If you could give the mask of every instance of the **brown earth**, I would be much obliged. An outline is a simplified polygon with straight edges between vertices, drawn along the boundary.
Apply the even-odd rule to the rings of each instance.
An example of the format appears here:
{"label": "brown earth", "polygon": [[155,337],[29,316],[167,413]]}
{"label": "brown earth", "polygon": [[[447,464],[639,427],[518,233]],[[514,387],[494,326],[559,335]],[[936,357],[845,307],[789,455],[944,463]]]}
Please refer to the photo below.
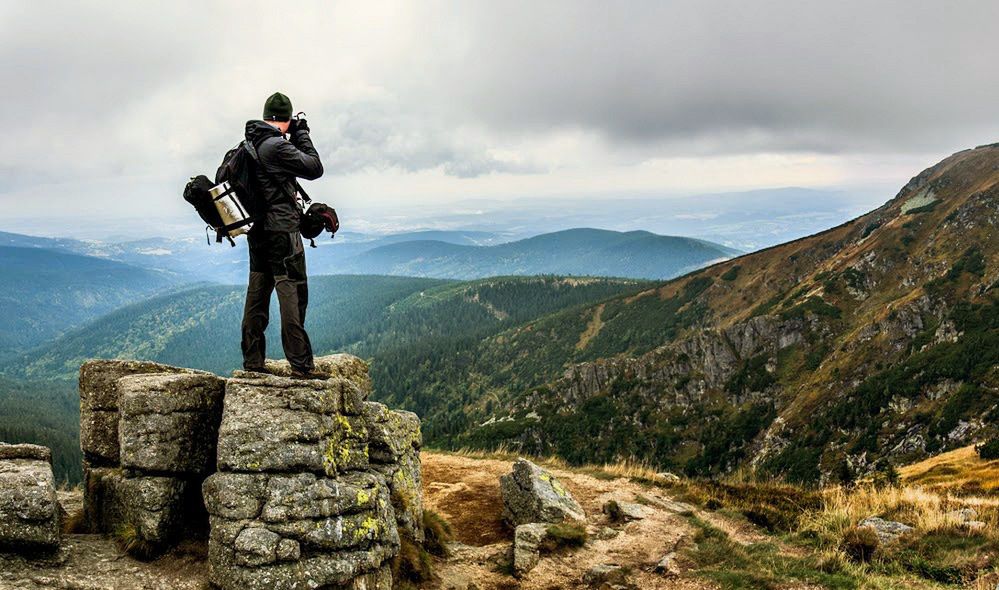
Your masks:
{"label": "brown earth", "polygon": [[[427,507],[446,517],[454,528],[457,542],[451,558],[436,565],[441,580],[430,587],[441,590],[504,589],[547,590],[567,588],[589,588],[583,581],[584,574],[594,566],[613,563],[631,569],[629,580],[642,590],[711,588],[711,584],[694,580],[668,578],[651,571],[657,562],[693,532],[685,518],[654,505],[655,501],[667,499],[658,492],[621,478],[611,479],[597,478],[587,474],[546,466],[575,497],[587,513],[587,527],[591,540],[582,549],[543,557],[539,565],[521,580],[511,577],[505,570],[512,544],[512,533],[501,520],[502,505],[498,483],[499,476],[511,470],[511,461],[423,452],[425,502]],[[611,500],[645,503],[646,518],[623,525],[613,525],[601,511],[602,505]]]}

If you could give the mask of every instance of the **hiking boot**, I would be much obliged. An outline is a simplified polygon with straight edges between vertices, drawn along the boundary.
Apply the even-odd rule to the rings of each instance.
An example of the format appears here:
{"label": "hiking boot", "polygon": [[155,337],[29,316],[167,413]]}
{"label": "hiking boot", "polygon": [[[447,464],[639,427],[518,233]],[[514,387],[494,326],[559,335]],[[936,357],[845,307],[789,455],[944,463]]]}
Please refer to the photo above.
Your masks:
{"label": "hiking boot", "polygon": [[264,374],[271,375],[274,373],[265,367],[256,367],[254,368],[244,368],[244,371],[249,372]]}
{"label": "hiking boot", "polygon": [[296,379],[327,379],[328,375],[323,374],[316,371],[312,369],[305,371],[297,369],[292,369],[291,374],[291,378]]}

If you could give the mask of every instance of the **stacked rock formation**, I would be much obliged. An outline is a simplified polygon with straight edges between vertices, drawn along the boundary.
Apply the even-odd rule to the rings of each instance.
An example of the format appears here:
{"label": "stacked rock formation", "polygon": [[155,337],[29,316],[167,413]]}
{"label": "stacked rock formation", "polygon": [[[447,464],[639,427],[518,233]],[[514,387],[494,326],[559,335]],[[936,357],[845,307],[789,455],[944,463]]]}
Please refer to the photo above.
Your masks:
{"label": "stacked rock formation", "polygon": [[23,551],[50,551],[58,548],[60,540],[60,516],[51,463],[51,451],[45,447],[27,444],[10,444],[0,443],[0,548]]}
{"label": "stacked rock formation", "polygon": [[338,355],[317,359],[317,369],[329,377],[311,380],[290,379],[286,364],[268,363],[272,375],[238,372],[227,382],[222,420],[218,436],[218,471],[204,483],[204,500],[210,514],[209,579],[225,590],[283,589],[323,587],[389,590],[393,583],[388,561],[400,550],[400,532],[422,540],[422,500],[420,492],[419,421],[414,414],[388,411],[383,405],[364,401],[371,388],[366,365],[354,356]]}
{"label": "stacked rock formation", "polygon": [[136,553],[149,555],[161,551],[183,535],[192,533],[206,524],[200,493],[202,480],[214,470],[216,439],[225,380],[211,374],[147,362],[103,360],[86,362],[80,369],[81,423],[81,445],[84,455],[84,512],[86,525],[91,531],[115,535]]}
{"label": "stacked rock formation", "polygon": [[424,541],[420,457],[420,422],[414,413],[391,411],[382,404],[365,401],[371,390],[367,364],[350,354],[316,358],[317,379],[293,379],[287,362],[267,362],[269,374],[237,371],[232,378],[146,362],[126,361],[91,361],[80,367],[81,443],[85,456],[85,518],[91,530],[115,535],[138,555],[157,553],[178,538],[209,529],[209,576],[222,590],[287,589],[330,587],[370,590],[390,590],[392,583],[389,561],[398,553],[403,537],[417,543]]}

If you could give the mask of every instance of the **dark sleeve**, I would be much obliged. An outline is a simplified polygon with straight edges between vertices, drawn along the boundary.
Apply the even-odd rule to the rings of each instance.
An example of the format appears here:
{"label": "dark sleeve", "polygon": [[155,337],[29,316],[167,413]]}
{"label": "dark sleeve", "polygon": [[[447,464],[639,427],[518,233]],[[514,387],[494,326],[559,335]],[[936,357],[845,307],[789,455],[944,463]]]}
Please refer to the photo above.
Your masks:
{"label": "dark sleeve", "polygon": [[311,141],[308,132],[300,131],[295,133],[294,144],[282,138],[275,141],[269,141],[262,146],[260,157],[269,170],[288,174],[308,180],[314,180],[322,176],[324,170],[318,154]]}

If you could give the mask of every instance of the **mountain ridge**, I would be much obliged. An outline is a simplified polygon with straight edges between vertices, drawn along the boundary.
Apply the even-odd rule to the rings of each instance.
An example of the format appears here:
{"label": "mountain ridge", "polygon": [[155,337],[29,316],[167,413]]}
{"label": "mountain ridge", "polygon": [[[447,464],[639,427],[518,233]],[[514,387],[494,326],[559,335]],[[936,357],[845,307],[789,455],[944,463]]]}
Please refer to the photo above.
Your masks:
{"label": "mountain ridge", "polygon": [[[995,373],[987,368],[989,357],[961,343],[964,338],[993,342],[997,245],[990,229],[996,218],[996,190],[999,149],[990,146],[958,153],[916,176],[892,199],[872,212],[821,233],[695,271],[629,298],[603,303],[602,331],[615,331],[606,309],[639,306],[645,310],[629,312],[652,324],[677,327],[646,341],[612,342],[591,359],[570,351],[583,322],[542,318],[531,328],[503,336],[505,352],[486,349],[484,353],[508,358],[553,348],[544,379],[530,378],[531,370],[498,377],[511,383],[503,434],[472,428],[455,439],[455,444],[509,445],[536,453],[569,452],[581,441],[608,440],[613,429],[620,439],[630,420],[660,443],[632,449],[611,444],[591,461],[632,455],[698,471],[730,470],[748,457],[760,468],[806,480],[863,472],[897,460],[928,453],[989,432],[987,416],[996,403]],[[877,380],[896,382],[893,371],[906,373],[906,361],[924,367],[918,375],[938,375],[915,390],[901,389],[907,410],[895,412],[877,392]],[[897,436],[876,426],[879,414],[901,420],[908,430]],[[527,405],[536,413],[544,401],[551,415],[534,424],[524,421]],[[870,399],[870,418],[853,415],[849,404]],[[572,426],[599,409],[605,419],[573,431]],[[940,395],[925,388],[940,386],[941,374],[953,382]],[[838,434],[825,426],[846,419],[847,434]],[[709,427],[689,423],[699,415],[722,424]],[[944,364],[948,355],[960,357],[962,366]],[[838,382],[837,395],[821,394]],[[650,410],[657,404],[667,404],[669,411]],[[546,333],[546,343],[531,336]],[[600,343],[600,331],[588,343]],[[825,444],[843,445],[830,452]],[[564,336],[554,327],[567,325]],[[596,308],[582,314],[595,318]]]}

